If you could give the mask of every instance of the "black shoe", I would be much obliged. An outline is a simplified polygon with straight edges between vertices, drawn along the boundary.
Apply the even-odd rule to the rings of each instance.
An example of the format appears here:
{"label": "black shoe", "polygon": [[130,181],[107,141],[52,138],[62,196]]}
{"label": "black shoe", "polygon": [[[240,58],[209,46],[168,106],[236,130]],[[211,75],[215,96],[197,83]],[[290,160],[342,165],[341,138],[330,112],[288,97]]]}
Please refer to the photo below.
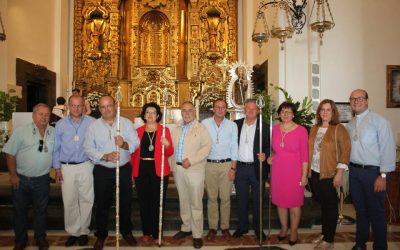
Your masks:
{"label": "black shoe", "polygon": [[297,239],[294,241],[288,240],[288,242],[290,246],[295,246],[293,245],[297,244],[298,239]]}
{"label": "black shoe", "polygon": [[78,239],[78,237],[74,236],[69,236],[65,243],[65,246],[68,247],[73,246],[76,242]]}
{"label": "black shoe", "polygon": [[366,248],[359,247],[357,245],[353,246],[354,247],[350,250],[366,250]]}
{"label": "black shoe", "polygon": [[196,249],[198,249],[202,247],[203,246],[203,242],[202,238],[193,238],[193,247]]}
{"label": "black shoe", "polygon": [[236,238],[240,238],[243,234],[247,234],[248,232],[248,230],[242,230],[238,229],[233,233],[233,237]]}
{"label": "black shoe", "polygon": [[93,249],[96,250],[102,250],[104,246],[105,239],[97,238],[97,239],[94,245]]}
{"label": "black shoe", "polygon": [[46,239],[44,238],[36,241],[36,245],[37,245],[39,250],[47,250],[49,249],[49,245]]}
{"label": "black shoe", "polygon": [[[260,240],[260,232],[259,231],[255,231],[255,234],[258,241]],[[261,234],[262,240],[263,241],[267,240],[266,239],[266,235],[262,230],[262,236]]]}
{"label": "black shoe", "polygon": [[88,235],[80,235],[78,239],[78,242],[79,246],[84,246],[88,244]]}
{"label": "black shoe", "polygon": [[13,250],[24,250],[26,247],[27,243],[25,242],[16,242],[14,247]]}
{"label": "black shoe", "polygon": [[189,232],[180,231],[176,233],[173,237],[174,240],[179,240],[191,235],[192,235],[192,232],[191,231]]}
{"label": "black shoe", "polygon": [[282,236],[278,235],[278,237],[277,237],[279,241],[284,241],[286,238],[286,236]]}
{"label": "black shoe", "polygon": [[137,245],[137,241],[136,240],[131,233],[129,233],[123,236],[124,240],[128,243],[129,246],[135,246]]}

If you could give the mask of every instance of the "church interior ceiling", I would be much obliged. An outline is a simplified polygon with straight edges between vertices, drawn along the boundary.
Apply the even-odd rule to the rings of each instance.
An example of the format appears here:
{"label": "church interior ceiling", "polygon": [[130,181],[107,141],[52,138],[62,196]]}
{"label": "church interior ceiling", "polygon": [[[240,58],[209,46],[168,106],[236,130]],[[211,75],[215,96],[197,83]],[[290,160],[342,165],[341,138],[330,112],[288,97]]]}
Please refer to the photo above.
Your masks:
{"label": "church interior ceiling", "polygon": [[231,62],[237,61],[237,0],[75,0],[74,15],[74,86],[82,89],[84,94],[94,91],[113,94],[121,81],[130,83],[124,91],[128,91],[126,106],[134,108],[142,107],[144,103],[152,101],[161,104],[163,90],[168,89],[168,107],[177,107],[184,101],[189,100],[193,101],[199,100],[208,93],[213,93],[222,98],[226,96],[227,86],[229,81],[228,66]]}

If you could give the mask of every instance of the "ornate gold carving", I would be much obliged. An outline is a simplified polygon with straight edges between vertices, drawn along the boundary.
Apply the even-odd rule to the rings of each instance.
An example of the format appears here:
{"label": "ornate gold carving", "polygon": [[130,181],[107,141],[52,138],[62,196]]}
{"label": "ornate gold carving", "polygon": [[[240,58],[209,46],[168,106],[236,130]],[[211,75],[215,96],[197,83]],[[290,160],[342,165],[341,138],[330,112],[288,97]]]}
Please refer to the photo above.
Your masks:
{"label": "ornate gold carving", "polygon": [[169,21],[167,17],[164,13],[157,11],[150,11],[143,15],[140,21],[139,35],[140,39],[140,44],[139,48],[140,58],[141,65],[169,65],[170,47],[170,26]]}
{"label": "ornate gold carving", "polygon": [[[120,0],[74,0],[74,78],[77,87],[83,88],[84,93],[100,89],[108,93],[113,93],[121,77],[130,82],[124,89],[129,89],[129,106],[138,108],[148,101],[154,101],[161,103],[162,90],[167,87],[170,91],[169,106],[174,107],[180,106],[179,99],[185,100],[189,99],[200,98],[202,93],[216,92],[223,98],[226,94],[227,81],[225,78],[226,68],[220,66],[223,59],[228,62],[237,61],[237,0],[126,0],[122,5]],[[182,86],[179,81],[186,82]]]}
{"label": "ornate gold carving", "polygon": [[173,68],[169,67],[143,67],[139,68],[136,68],[135,73],[136,73],[133,79],[131,100],[130,103],[132,107],[142,107],[145,103],[150,102],[162,103],[162,93],[164,89],[169,89],[168,95],[169,95],[167,106],[170,107],[174,107],[179,106],[179,102],[178,98],[179,94],[177,85],[174,80],[175,73]]}
{"label": "ornate gold carving", "polygon": [[144,0],[144,5],[154,9],[163,6],[161,7],[165,7],[167,3],[167,0]]}

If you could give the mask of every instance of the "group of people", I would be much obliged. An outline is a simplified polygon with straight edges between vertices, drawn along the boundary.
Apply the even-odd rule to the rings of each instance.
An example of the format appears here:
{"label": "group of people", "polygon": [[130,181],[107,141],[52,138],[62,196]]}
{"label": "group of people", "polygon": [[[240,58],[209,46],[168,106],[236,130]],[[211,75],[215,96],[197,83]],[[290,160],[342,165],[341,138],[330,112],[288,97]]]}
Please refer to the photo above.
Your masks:
{"label": "group of people", "polygon": [[[131,207],[133,180],[137,191],[143,235],[141,242],[151,244],[159,237],[160,196],[165,199],[169,175],[173,174],[179,197],[181,228],[173,237],[177,241],[192,235],[194,248],[202,248],[204,227],[203,204],[204,189],[207,195],[208,232],[205,239],[212,242],[220,229],[224,239],[228,241],[248,233],[249,229],[248,201],[251,194],[252,208],[252,227],[258,240],[265,240],[266,236],[260,226],[260,202],[262,207],[266,180],[270,171],[272,203],[276,205],[281,226],[278,238],[281,242],[287,238],[290,245],[296,244],[298,239],[297,229],[301,218],[301,207],[304,201],[304,189],[310,180],[313,195],[321,204],[322,233],[314,249],[319,250],[333,249],[333,245],[338,215],[338,201],[336,188],[341,186],[345,171],[349,170],[350,188],[357,216],[356,243],[352,250],[365,249],[371,224],[374,237],[374,249],[387,249],[386,226],[384,215],[384,201],[386,185],[386,174],[394,170],[395,162],[395,144],[390,124],[384,118],[368,109],[368,93],[359,89],[351,92],[350,105],[356,116],[345,126],[339,123],[338,111],[333,100],[322,100],[316,112],[316,123],[308,134],[307,129],[293,121],[298,109],[292,103],[284,102],[278,108],[280,122],[272,127],[272,139],[269,125],[259,120],[259,110],[254,99],[245,100],[244,118],[232,121],[226,118],[227,104],[223,99],[216,100],[213,105],[214,115],[200,122],[196,120],[196,109],[192,102],[184,102],[181,106],[182,122],[170,129],[163,127],[160,123],[163,114],[158,103],[148,103],[142,107],[141,116],[145,124],[135,130],[131,121],[123,117],[117,118],[117,105],[111,96],[102,96],[98,105],[102,117],[96,120],[84,113],[85,101],[80,95],[72,95],[68,101],[69,115],[57,122],[55,129],[49,126],[50,108],[45,104],[37,104],[33,109],[32,122],[16,129],[4,148],[9,169],[15,215],[14,227],[16,240],[14,250],[24,249],[28,240],[26,219],[28,206],[32,204],[34,212],[34,238],[39,249],[48,249],[46,238],[46,215],[49,192],[49,171],[52,166],[56,172],[56,182],[61,184],[64,207],[65,230],[70,235],[64,245],[87,245],[93,206],[95,202],[96,239],[93,249],[103,249],[108,233],[108,221],[116,180],[116,167],[118,162],[120,179],[119,186],[119,209],[120,232],[129,246],[138,244],[132,234]],[[239,222],[238,227],[231,236],[230,228],[231,194],[235,185]]]}

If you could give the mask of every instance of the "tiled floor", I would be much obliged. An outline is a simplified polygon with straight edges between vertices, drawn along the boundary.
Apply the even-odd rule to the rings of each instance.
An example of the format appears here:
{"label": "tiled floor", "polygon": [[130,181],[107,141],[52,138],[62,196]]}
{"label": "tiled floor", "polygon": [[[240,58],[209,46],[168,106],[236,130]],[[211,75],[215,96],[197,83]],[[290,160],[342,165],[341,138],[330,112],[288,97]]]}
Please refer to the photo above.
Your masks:
{"label": "tiled floor", "polygon": [[[291,247],[286,243],[282,242],[278,242],[277,238],[278,230],[272,230],[270,240],[264,243],[262,247],[277,246],[283,249],[296,250],[308,250],[313,248],[312,240],[317,237],[320,231],[320,227],[316,227],[311,229],[299,229],[299,243]],[[258,247],[258,243],[253,234],[250,233],[240,239],[232,239],[229,243],[224,241],[220,235],[212,242],[204,241],[204,247],[201,249],[216,249],[214,250],[241,248]],[[348,225],[346,226],[338,226],[335,242],[335,250],[350,250],[354,244],[354,225]],[[78,249],[83,250],[90,249],[96,238],[91,237],[88,247],[62,247],[67,237],[62,231],[49,231],[48,238],[52,249]],[[178,241],[173,240],[171,236],[176,232],[165,232],[165,236],[163,240],[161,248],[167,250],[180,249],[178,250],[193,249],[191,237]],[[396,250],[400,249],[400,226],[389,226],[389,233],[388,237],[389,245],[389,250]],[[12,249],[13,241],[13,231],[0,231],[0,250],[7,249]],[[140,250],[161,249],[155,244],[148,246],[144,246],[140,239],[140,232],[135,231],[134,236],[139,240],[139,246],[134,248]],[[115,249],[115,238],[111,236],[107,240],[105,249]],[[120,249],[132,249],[132,247],[127,247],[124,241],[120,240]],[[372,249],[372,243],[368,242],[368,249]],[[34,246],[30,246],[25,249],[38,249]],[[32,235],[31,231],[28,235]]]}

